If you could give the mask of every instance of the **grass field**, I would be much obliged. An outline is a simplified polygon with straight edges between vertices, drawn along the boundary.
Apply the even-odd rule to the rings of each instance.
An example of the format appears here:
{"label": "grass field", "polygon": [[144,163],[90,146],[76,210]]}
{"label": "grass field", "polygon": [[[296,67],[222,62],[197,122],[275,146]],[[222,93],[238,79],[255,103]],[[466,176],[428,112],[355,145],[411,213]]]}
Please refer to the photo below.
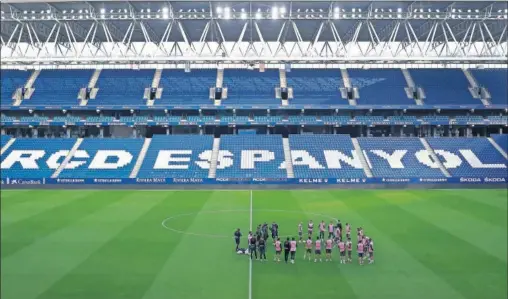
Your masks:
{"label": "grass field", "polygon": [[[507,299],[507,190],[367,190],[299,191],[105,191],[1,191],[1,299],[163,299],[206,298],[229,299],[305,299],[309,298],[406,299]],[[253,224],[276,221],[280,224],[281,235],[295,235],[298,221],[339,219],[353,224],[353,229],[360,225],[376,242],[376,264],[369,265],[303,262],[303,249],[298,249],[296,265],[274,264],[272,247],[268,252],[269,263],[249,262],[248,257],[235,254],[232,233],[239,226],[246,236],[252,217]]]}

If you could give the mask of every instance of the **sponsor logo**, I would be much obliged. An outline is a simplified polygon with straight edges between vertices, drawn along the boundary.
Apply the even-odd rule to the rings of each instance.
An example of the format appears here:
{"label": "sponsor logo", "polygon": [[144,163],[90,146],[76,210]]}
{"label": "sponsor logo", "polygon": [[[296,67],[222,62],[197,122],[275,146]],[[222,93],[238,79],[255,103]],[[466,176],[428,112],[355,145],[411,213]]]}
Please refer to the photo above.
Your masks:
{"label": "sponsor logo", "polygon": [[484,177],[484,182],[488,183],[490,182],[497,183],[504,182],[502,183],[506,182],[506,179],[504,178],[492,178],[486,177],[485,179]]}
{"label": "sponsor logo", "polygon": [[191,183],[195,184],[199,183],[203,183],[205,181],[201,178],[174,178],[173,181],[173,183]]}
{"label": "sponsor logo", "polygon": [[117,179],[113,178],[108,178],[104,179],[94,179],[93,181],[94,183],[105,184],[122,183],[122,179],[118,178]]}
{"label": "sponsor logo", "polygon": [[298,182],[304,184],[319,184],[328,183],[328,179],[316,178],[314,179],[299,179]]}
{"label": "sponsor logo", "polygon": [[406,178],[382,178],[382,182],[393,183],[409,183],[410,181],[410,179]]}
{"label": "sponsor logo", "polygon": [[461,177],[460,180],[460,182],[464,182],[473,183],[481,182],[481,179],[479,178],[465,178]]}
{"label": "sponsor logo", "polygon": [[10,182],[10,184],[15,185],[38,185],[43,184],[43,181],[40,179],[11,179]]}
{"label": "sponsor logo", "polygon": [[428,182],[432,183],[439,182],[447,182],[449,181],[445,178],[420,178],[419,181],[422,182]]}
{"label": "sponsor logo", "polygon": [[340,179],[336,179],[336,183],[349,183],[353,184],[360,183],[365,183],[366,181],[366,179],[354,178],[338,178]]}
{"label": "sponsor logo", "polygon": [[137,178],[136,181],[136,183],[148,183],[161,184],[166,183],[166,180],[163,178]]}
{"label": "sponsor logo", "polygon": [[57,184],[58,183],[67,184],[81,183],[85,183],[85,179],[73,178],[62,178],[60,179],[56,179]]}

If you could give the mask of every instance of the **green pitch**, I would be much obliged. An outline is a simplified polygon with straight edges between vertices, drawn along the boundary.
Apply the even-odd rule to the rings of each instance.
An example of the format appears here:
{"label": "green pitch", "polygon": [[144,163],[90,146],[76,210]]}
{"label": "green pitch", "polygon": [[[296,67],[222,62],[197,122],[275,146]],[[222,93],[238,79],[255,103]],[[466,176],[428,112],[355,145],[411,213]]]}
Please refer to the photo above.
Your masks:
{"label": "green pitch", "polygon": [[[333,263],[303,261],[303,250],[300,244],[295,265],[273,263],[273,248],[269,246],[267,263],[253,261],[251,269],[247,257],[234,254],[233,230],[239,226],[246,237],[250,224],[251,191],[1,191],[1,299],[186,299],[214,298],[221,299],[296,299],[319,298],[396,299],[507,299],[507,190],[371,190],[305,191],[290,191],[252,191],[252,220],[254,226],[263,222],[278,221],[281,235],[296,235],[298,222],[329,220],[335,218],[364,228],[367,235],[375,239],[376,261],[374,265],[339,264],[336,250]],[[241,247],[247,247],[245,237]]]}

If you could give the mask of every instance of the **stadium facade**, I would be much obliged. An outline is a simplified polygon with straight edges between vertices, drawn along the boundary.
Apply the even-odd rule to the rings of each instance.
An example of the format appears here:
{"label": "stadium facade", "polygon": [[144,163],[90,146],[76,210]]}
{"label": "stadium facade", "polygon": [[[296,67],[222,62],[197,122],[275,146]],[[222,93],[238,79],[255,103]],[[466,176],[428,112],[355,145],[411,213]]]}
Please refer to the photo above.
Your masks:
{"label": "stadium facade", "polygon": [[255,1],[209,1],[53,2],[9,0],[1,3],[1,180],[5,185],[60,184],[346,184],[506,184],[508,141],[507,3],[502,1],[410,1]]}

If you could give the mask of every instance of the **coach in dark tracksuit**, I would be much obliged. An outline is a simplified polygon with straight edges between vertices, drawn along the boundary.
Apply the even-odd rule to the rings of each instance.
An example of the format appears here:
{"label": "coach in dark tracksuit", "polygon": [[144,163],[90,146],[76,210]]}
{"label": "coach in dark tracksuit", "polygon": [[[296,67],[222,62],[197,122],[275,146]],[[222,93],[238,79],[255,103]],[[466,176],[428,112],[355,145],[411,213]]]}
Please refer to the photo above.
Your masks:
{"label": "coach in dark tracksuit", "polygon": [[240,239],[242,235],[240,231],[240,228],[238,228],[234,233],[234,240],[235,238],[236,247],[235,251],[239,251],[238,250],[240,243]]}
{"label": "coach in dark tracksuit", "polygon": [[289,236],[286,241],[284,243],[284,251],[285,259],[285,263],[288,263],[288,260],[290,252],[290,241]]}

